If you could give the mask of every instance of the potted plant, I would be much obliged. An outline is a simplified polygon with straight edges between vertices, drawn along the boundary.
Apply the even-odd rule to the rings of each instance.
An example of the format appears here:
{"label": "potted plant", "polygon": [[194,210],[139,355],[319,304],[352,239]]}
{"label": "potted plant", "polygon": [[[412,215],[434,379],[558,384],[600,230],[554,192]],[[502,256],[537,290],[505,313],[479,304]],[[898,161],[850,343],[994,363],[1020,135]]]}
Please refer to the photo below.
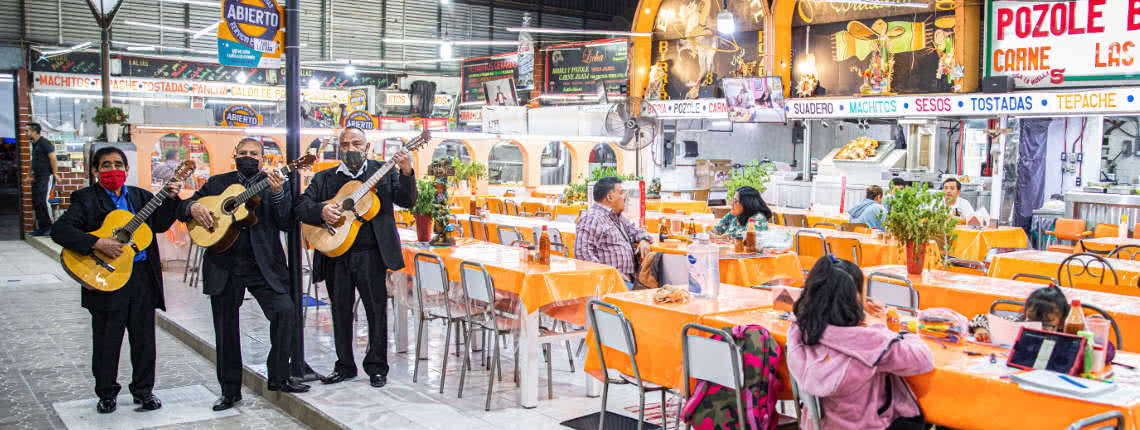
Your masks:
{"label": "potted plant", "polygon": [[451,178],[452,183],[456,185],[460,194],[465,194],[474,195],[477,188],[477,180],[487,176],[487,166],[477,161],[465,162],[458,159],[453,159],[452,163],[455,168],[455,176]]}
{"label": "potted plant", "polygon": [[118,142],[121,136],[122,124],[128,120],[128,116],[120,107],[97,108],[95,117],[93,119],[97,125],[104,126],[107,140],[107,142]]}
{"label": "potted plant", "polygon": [[431,238],[433,220],[441,206],[436,204],[436,191],[433,180],[428,179],[417,179],[417,198],[410,212],[414,217],[414,223],[416,227],[417,241],[427,243]]}
{"label": "potted plant", "polygon": [[744,186],[751,186],[761,193],[765,192],[770,178],[770,174],[772,167],[771,163],[763,163],[754,160],[747,163],[739,170],[733,171],[729,180],[725,181],[725,186],[727,189],[727,199],[731,201],[737,188]]}
{"label": "potted plant", "polygon": [[947,256],[952,250],[952,244],[956,236],[954,229],[958,221],[951,216],[951,210],[945,203],[944,193],[929,193],[925,183],[920,186],[911,186],[897,192],[891,203],[891,209],[884,218],[883,224],[885,229],[905,246],[907,271],[912,274],[921,274],[925,263],[926,247],[930,240],[942,240]]}

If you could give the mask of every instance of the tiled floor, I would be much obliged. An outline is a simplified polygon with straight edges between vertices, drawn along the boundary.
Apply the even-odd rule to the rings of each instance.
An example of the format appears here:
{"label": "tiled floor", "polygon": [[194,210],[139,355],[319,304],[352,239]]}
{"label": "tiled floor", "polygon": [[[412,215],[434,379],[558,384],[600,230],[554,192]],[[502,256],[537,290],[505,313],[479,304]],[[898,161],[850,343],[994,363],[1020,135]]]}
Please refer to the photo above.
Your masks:
{"label": "tiled floor", "polygon": [[[2,241],[0,245],[0,328],[0,429],[66,429],[53,407],[56,403],[87,399],[94,405],[93,380],[90,371],[90,315],[79,304],[79,287],[62,272],[56,260],[19,241]],[[164,331],[156,332],[157,350],[157,390],[199,385],[218,393],[213,364]],[[255,394],[246,391],[236,416],[167,426],[180,429],[240,428],[285,430],[304,428],[301,423]],[[124,340],[119,381],[125,387],[129,380],[130,368],[128,343]],[[127,405],[121,405],[116,414],[136,414]],[[149,414],[162,414],[161,410]]]}
{"label": "tiled floor", "polygon": [[[343,427],[355,429],[535,429],[560,428],[560,422],[599,411],[600,399],[585,396],[584,356],[575,357],[575,371],[571,373],[565,345],[554,347],[553,400],[546,397],[546,365],[540,362],[539,406],[533,409],[518,407],[518,390],[512,379],[514,370],[513,353],[503,348],[503,382],[496,381],[490,411],[484,411],[488,372],[478,368],[469,373],[462,399],[457,398],[459,362],[454,355],[449,359],[445,393],[439,393],[443,336],[441,322],[430,327],[429,360],[421,363],[419,383],[412,384],[412,353],[394,353],[394,341],[389,342],[390,375],[388,385],[381,389],[372,388],[362,370],[354,381],[328,386],[315,383],[313,391],[297,396],[330,417]],[[208,299],[198,290],[183,285],[181,268],[172,264],[166,275],[168,316],[180,326],[211,343],[214,338]],[[306,361],[321,375],[330,372],[335,361],[329,307],[322,306],[319,312],[309,311],[305,324]],[[256,302],[247,296],[241,312],[243,355],[246,365],[263,375],[268,347],[268,325]],[[636,417],[624,408],[637,404],[637,392],[635,388],[616,386],[610,389],[608,410]],[[355,352],[358,367],[365,353],[367,332],[366,322],[361,308]],[[413,327],[409,342],[414,345],[415,335]],[[327,301],[323,287],[320,299]],[[393,327],[390,315],[389,330]]]}
{"label": "tiled floor", "polygon": [[[559,428],[559,422],[599,411],[600,399],[585,396],[584,356],[575,357],[575,371],[571,372],[565,347],[555,345],[553,361],[554,400],[546,397],[545,363],[539,363],[540,384],[538,408],[526,409],[518,406],[518,390],[513,382],[514,362],[509,348],[504,348],[503,365],[504,382],[495,382],[491,411],[484,411],[488,373],[477,366],[468,376],[462,399],[457,398],[459,362],[454,355],[449,359],[445,394],[439,393],[443,336],[441,325],[435,323],[430,330],[430,360],[421,363],[419,383],[412,384],[411,353],[394,353],[395,343],[389,343],[390,372],[388,385],[380,389],[372,388],[362,370],[356,380],[329,386],[315,383],[312,391],[296,396],[307,406],[330,418],[341,427],[356,429],[536,429]],[[199,289],[192,289],[182,282],[181,262],[170,262],[165,275],[167,312],[163,315],[181,328],[212,345],[214,337],[208,300]],[[244,363],[263,376],[268,348],[268,325],[255,300],[247,297],[240,316]],[[305,323],[306,361],[319,373],[328,374],[335,360],[328,306],[323,306],[318,313],[311,310]],[[615,386],[610,389],[608,410],[636,418],[627,408],[637,405],[637,390],[631,387]],[[366,345],[366,322],[361,311],[355,352],[358,365],[364,354]],[[216,392],[217,386],[212,365],[206,363],[206,368],[198,373],[203,385]],[[59,273],[57,265],[36,252],[34,267],[49,267]],[[90,343],[85,337],[86,318],[76,321],[80,329],[74,336],[77,341]],[[76,305],[59,306],[64,311],[84,318],[88,314]],[[201,356],[180,348],[181,360],[202,361]],[[78,352],[73,366],[85,372],[86,355]],[[164,363],[164,342],[171,337],[160,329],[160,363]],[[0,247],[0,283],[6,273],[5,251]],[[159,365],[159,386],[170,378]],[[85,373],[80,373],[80,388],[89,390]],[[59,349],[42,353],[59,357]],[[414,327],[409,336],[414,343]],[[69,288],[79,288],[68,281]]]}

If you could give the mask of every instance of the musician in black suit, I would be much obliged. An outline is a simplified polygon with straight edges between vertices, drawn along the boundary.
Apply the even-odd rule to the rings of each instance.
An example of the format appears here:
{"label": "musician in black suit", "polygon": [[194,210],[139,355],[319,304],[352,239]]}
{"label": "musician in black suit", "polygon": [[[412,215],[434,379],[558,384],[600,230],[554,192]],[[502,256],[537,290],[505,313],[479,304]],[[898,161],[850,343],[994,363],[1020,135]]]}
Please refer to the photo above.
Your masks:
{"label": "musician in black suit", "polygon": [[237,144],[234,155],[236,171],[213,176],[189,199],[183,202],[179,213],[183,222],[193,219],[206,228],[213,227],[215,213],[196,201],[203,197],[222,194],[229,186],[240,183],[248,188],[267,177],[269,187],[247,203],[259,200],[260,204],[253,214],[258,219],[254,225],[234,224],[231,228],[239,229],[238,238],[231,247],[223,252],[206,251],[203,260],[203,290],[210,298],[217,350],[216,371],[222,394],[212,408],[216,411],[229,409],[241,399],[242,363],[239,323],[239,310],[247,290],[254,296],[270,324],[270,350],[267,361],[268,390],[298,393],[308,391],[310,387],[289,377],[289,358],[294,345],[297,320],[289,291],[290,285],[286,259],[279,234],[288,229],[293,221],[291,193],[283,188],[285,178],[271,167],[262,170],[263,146],[257,139],[245,138]]}
{"label": "musician in black suit", "polygon": [[[125,330],[128,335],[133,373],[129,389],[140,410],[155,410],[161,408],[161,401],[152,393],[155,377],[155,308],[165,309],[158,240],[153,240],[149,247],[136,255],[130,280],[121,288],[112,292],[104,292],[83,288],[80,302],[92,315],[93,346],[92,369],[96,382],[95,391],[99,399],[96,410],[100,413],[111,413],[117,408],[116,399],[121,387],[117,382],[119,357]],[[116,147],[104,147],[93,154],[90,168],[100,181],[70,194],[70,208],[55,222],[51,238],[64,248],[86,255],[96,250],[114,259],[123,253],[123,245],[113,239],[97,237],[88,233],[99,229],[108,214],[119,208],[133,213],[144,208],[153,196],[151,192],[137,187],[124,185],[129,167],[125,154]],[[177,194],[181,189],[182,183],[170,183],[165,186],[171,195],[146,219],[146,223],[155,234],[165,232],[173,223],[180,200]]]}
{"label": "musician in black suit", "polygon": [[[410,156],[404,151],[393,156],[391,160],[397,167],[387,173],[373,189],[382,205],[373,219],[363,224],[350,250],[339,257],[329,258],[317,252],[314,261],[314,282],[325,280],[330,294],[337,359],[333,373],[322,380],[327,385],[354,378],[358,371],[353,356],[353,311],[355,291],[359,290],[369,326],[368,350],[362,364],[372,386],[381,388],[386,384],[389,367],[387,358],[386,289],[386,270],[398,270],[405,267],[393,211],[393,203],[409,209],[414,204],[417,195],[416,182]],[[342,186],[352,180],[366,181],[382,165],[375,161],[366,161],[364,155],[370,146],[363,131],[349,126],[340,136],[343,162],[338,168],[325,170],[317,173],[304,193],[298,199],[294,212],[301,222],[313,225],[336,222],[344,214],[337,205],[326,205],[325,201],[333,198]]]}

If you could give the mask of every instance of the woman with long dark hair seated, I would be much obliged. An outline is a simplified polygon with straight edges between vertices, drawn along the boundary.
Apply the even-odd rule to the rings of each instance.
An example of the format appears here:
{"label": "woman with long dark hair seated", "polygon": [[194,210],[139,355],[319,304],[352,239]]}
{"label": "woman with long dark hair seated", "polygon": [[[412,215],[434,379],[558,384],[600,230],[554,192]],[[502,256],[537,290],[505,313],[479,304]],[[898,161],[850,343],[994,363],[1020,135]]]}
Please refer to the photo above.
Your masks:
{"label": "woman with long dark hair seated", "polygon": [[764,201],[759,191],[749,186],[737,187],[732,203],[730,213],[726,214],[714,228],[715,233],[733,239],[744,236],[750,223],[754,226],[756,231],[764,231],[768,229],[768,222],[773,214]]}
{"label": "woman with long dark hair seated", "polygon": [[[862,293],[863,275],[859,268],[851,262],[831,257],[819,258],[810,272],[801,295],[794,307],[796,322],[792,324],[787,336],[787,359],[789,372],[799,386],[799,392],[819,397],[821,408],[821,429],[876,429],[913,428],[922,424],[921,410],[903,377],[921,374],[934,370],[932,353],[917,335],[892,332],[883,325],[865,326],[865,307]],[[801,429],[813,428],[810,417],[801,420]]]}

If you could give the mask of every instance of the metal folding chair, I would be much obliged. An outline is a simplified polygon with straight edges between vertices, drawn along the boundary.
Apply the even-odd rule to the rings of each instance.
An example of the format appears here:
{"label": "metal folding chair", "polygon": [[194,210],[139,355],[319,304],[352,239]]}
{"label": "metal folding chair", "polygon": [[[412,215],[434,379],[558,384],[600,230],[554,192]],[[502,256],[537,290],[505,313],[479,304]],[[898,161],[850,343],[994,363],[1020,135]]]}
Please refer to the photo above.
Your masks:
{"label": "metal folding chair", "polygon": [[500,225],[497,228],[499,239],[499,243],[503,245],[510,245],[517,241],[526,241],[516,227],[512,226]]}
{"label": "metal folding chair", "polygon": [[[590,300],[587,305],[587,315],[596,340],[595,344],[602,372],[603,388],[599,430],[604,430],[607,411],[608,390],[610,384],[636,384],[640,395],[638,430],[642,429],[644,424],[645,392],[661,391],[662,420],[664,424],[666,413],[665,409],[667,388],[642,381],[636,358],[637,348],[631,324],[617,306],[597,300]],[[622,373],[617,380],[610,377],[603,350],[604,346],[626,355],[632,366],[634,374],[632,378]]]}
{"label": "metal folding chair", "polygon": [[[434,320],[442,320],[446,322],[442,370],[440,386],[440,393],[443,393],[446,379],[448,355],[453,327],[458,340],[460,329],[468,309],[464,306],[450,299],[450,284],[447,272],[441,259],[433,254],[421,253],[415,254],[413,261],[415,272],[415,282],[417,305],[417,327],[416,356],[413,373],[413,383],[417,382],[420,365],[421,349],[427,340],[425,334],[427,323]],[[439,295],[430,302],[434,309],[426,309],[424,294],[428,291]],[[469,338],[464,341],[469,343]],[[466,364],[461,362],[461,367]]]}
{"label": "metal folding chair", "polygon": [[[1004,315],[1014,317],[1018,316],[1024,312],[1025,302],[1005,299],[998,299],[992,303],[989,311],[991,314]],[[1122,347],[1122,342],[1121,331],[1118,324],[1112,316],[1103,309],[1097,306],[1082,302],[1081,305],[1082,309],[1091,311],[1108,320],[1111,325],[1117,341],[1114,344],[1119,351]],[[1017,307],[1017,311],[1004,310],[998,309],[1001,305],[1007,305]]]}
{"label": "metal folding chair", "polygon": [[833,223],[825,222],[820,222],[813,225],[812,224],[812,228],[817,228],[815,229],[824,228],[834,230],[839,230],[839,226]]}
{"label": "metal folding chair", "polygon": [[[711,382],[734,390],[736,394],[737,417],[746,417],[743,398],[744,388],[744,374],[742,366],[743,360],[740,350],[729,332],[696,323],[688,323],[683,328],[681,334],[682,339],[683,367],[685,386],[685,399],[692,398],[691,378]],[[689,331],[696,331],[711,335],[721,336],[719,340],[708,336],[690,335]]]}
{"label": "metal folding chair", "polygon": [[[1078,276],[1087,275],[1092,278],[1096,278],[1098,284],[1104,284],[1106,274],[1111,273],[1112,277],[1112,284],[1119,284],[1119,277],[1109,261],[1099,255],[1085,252],[1071,255],[1063,260],[1058,268],[1057,275],[1057,280],[1067,280],[1067,286],[1073,287],[1073,275]],[[1099,276],[1094,270],[1099,269]]]}
{"label": "metal folding chair", "polygon": [[950,271],[955,272],[984,276],[988,276],[988,269],[984,263],[979,261],[956,258],[957,257],[949,257],[946,262],[949,267]]}
{"label": "metal folding chair", "polygon": [[[1031,279],[1031,280],[1026,282],[1031,282],[1041,284],[1056,285],[1060,285],[1056,278],[1048,276],[1026,273],[1017,273],[1011,278],[1012,280]],[[1045,281],[1045,283],[1037,282],[1038,281]]]}
{"label": "metal folding chair", "polygon": [[867,224],[861,223],[842,223],[839,227],[840,231],[856,233],[865,234],[869,234],[873,231]]}
{"label": "metal folding chair", "polygon": [[1131,260],[1133,261],[1140,260],[1140,246],[1134,245],[1125,245],[1118,247],[1109,254],[1108,258],[1112,259]]}
{"label": "metal folding chair", "polygon": [[802,417],[799,416],[801,410],[800,406],[801,402],[807,410],[812,420],[814,430],[821,430],[822,408],[818,397],[804,392],[800,391],[797,383],[794,377],[789,374],[791,388],[793,399],[796,409],[797,416],[802,422]]}
{"label": "metal folding chair", "polygon": [[483,217],[473,215],[469,217],[471,236],[474,239],[489,242],[489,232],[485,221]]}
{"label": "metal folding chair", "polygon": [[1082,419],[1075,422],[1066,428],[1066,430],[1080,430],[1093,425],[1104,424],[1114,421],[1115,424],[1095,428],[1090,430],[1125,430],[1125,420],[1122,412],[1118,411],[1110,411]]}
{"label": "metal folding chair", "polygon": [[919,309],[919,294],[909,279],[905,277],[887,273],[873,272],[866,279],[866,296],[880,301],[901,311],[907,312],[917,316]]}

